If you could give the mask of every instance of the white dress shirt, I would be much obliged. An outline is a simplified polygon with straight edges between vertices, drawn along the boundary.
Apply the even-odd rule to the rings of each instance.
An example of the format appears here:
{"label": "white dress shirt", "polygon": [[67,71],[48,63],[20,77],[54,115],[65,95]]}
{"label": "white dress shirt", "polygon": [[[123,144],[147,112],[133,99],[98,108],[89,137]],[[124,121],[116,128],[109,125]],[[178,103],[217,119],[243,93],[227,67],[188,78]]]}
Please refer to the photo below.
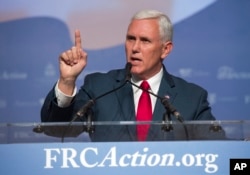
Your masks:
{"label": "white dress shirt", "polygon": [[[159,89],[160,84],[163,74],[163,68],[161,68],[160,72],[159,72],[155,75],[146,81],[149,83],[150,87],[150,91],[155,94],[157,94]],[[137,110],[139,99],[142,93],[142,90],[134,86],[132,86],[133,88],[134,99],[135,111],[137,111]],[[154,111],[155,106],[157,98],[154,96],[150,94],[151,101],[152,107],[152,111]],[[143,80],[136,80],[132,75],[132,77],[131,81],[138,86],[140,86]]]}
{"label": "white dress shirt", "polygon": [[58,87],[58,81],[54,89],[55,91],[55,95],[57,99],[57,102],[58,106],[63,108],[64,107],[68,107],[70,104],[72,100],[76,94],[77,92],[77,88],[75,87],[73,94],[70,96],[63,93]]}

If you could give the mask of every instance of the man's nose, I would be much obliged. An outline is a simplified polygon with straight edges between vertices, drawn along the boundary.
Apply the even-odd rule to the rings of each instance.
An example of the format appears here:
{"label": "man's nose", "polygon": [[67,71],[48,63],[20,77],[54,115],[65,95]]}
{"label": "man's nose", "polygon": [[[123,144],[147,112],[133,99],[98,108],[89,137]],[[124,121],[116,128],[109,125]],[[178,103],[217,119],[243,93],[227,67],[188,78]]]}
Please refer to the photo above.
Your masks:
{"label": "man's nose", "polygon": [[137,41],[135,41],[132,48],[133,52],[138,52],[140,49],[140,43],[137,39]]}

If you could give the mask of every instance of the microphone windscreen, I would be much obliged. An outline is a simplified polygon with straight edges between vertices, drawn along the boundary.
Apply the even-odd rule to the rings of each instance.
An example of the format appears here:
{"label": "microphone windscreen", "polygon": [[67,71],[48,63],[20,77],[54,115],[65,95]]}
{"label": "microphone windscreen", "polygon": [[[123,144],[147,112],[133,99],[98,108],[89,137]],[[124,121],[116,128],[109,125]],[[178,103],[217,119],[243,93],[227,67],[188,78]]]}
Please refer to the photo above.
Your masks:
{"label": "microphone windscreen", "polygon": [[128,61],[125,67],[126,75],[125,79],[126,77],[126,80],[130,80],[131,76],[132,76],[130,71],[132,67],[132,64],[129,62]]}

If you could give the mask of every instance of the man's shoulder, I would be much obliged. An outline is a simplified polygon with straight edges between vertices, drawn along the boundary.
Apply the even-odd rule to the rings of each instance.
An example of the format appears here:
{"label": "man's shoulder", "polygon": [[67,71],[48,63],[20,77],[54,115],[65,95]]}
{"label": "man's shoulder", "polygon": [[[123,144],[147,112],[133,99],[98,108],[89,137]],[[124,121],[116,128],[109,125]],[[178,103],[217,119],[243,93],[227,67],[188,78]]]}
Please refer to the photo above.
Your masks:
{"label": "man's shoulder", "polygon": [[182,78],[177,76],[171,75],[176,87],[179,88],[180,88],[192,91],[207,91],[204,88],[197,84],[193,82],[188,81]]}
{"label": "man's shoulder", "polygon": [[116,80],[123,79],[125,75],[125,70],[123,69],[112,69],[114,70],[110,70],[107,72],[96,72],[86,75],[87,80],[88,79],[103,80]]}

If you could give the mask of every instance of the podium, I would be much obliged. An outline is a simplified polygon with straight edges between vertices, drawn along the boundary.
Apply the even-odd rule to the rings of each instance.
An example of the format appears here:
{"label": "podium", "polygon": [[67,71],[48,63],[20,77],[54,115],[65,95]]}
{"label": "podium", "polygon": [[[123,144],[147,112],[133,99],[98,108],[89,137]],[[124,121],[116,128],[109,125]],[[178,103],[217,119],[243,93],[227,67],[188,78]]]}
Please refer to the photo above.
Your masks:
{"label": "podium", "polygon": [[[245,120],[243,121],[187,121],[182,123],[173,121],[169,122],[156,121],[150,122],[120,121],[86,122],[62,123],[0,123],[0,136],[1,174],[34,174],[38,175],[67,174],[113,174],[120,175],[140,173],[140,174],[149,175],[155,174],[160,175],[170,174],[174,175],[185,174],[196,175],[209,174],[224,175],[230,173],[230,167],[233,167],[236,160],[245,160],[249,162],[250,156],[250,121]],[[147,140],[142,142],[137,141],[135,132],[137,125],[150,125],[150,128]]]}

